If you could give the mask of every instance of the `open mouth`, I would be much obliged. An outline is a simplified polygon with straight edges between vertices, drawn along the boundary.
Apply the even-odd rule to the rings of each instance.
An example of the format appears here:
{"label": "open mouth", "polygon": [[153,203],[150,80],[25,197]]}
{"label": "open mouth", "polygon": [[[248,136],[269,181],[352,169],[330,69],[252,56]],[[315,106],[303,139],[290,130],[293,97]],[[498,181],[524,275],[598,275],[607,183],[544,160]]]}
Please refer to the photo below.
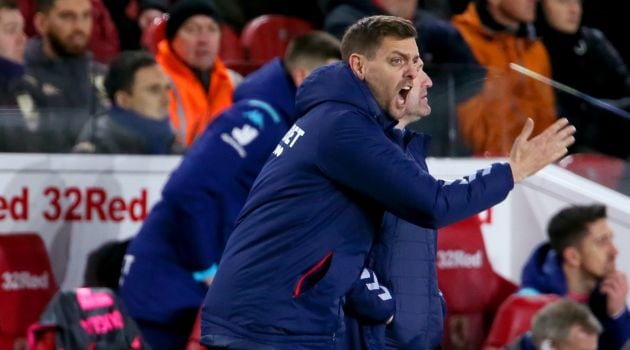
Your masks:
{"label": "open mouth", "polygon": [[404,105],[406,101],[408,95],[411,89],[411,86],[404,86],[403,88],[399,90],[397,97],[397,101],[399,105]]}

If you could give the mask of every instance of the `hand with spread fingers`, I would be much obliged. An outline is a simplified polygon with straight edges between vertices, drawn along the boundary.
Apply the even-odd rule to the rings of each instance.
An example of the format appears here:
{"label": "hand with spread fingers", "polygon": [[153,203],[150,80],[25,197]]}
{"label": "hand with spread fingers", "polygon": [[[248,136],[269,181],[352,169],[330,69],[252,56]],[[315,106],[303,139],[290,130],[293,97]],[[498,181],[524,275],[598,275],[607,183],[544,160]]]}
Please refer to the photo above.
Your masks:
{"label": "hand with spread fingers", "polygon": [[566,118],[561,118],[538,135],[530,139],[529,138],[535,125],[532,119],[528,118],[520,134],[515,140],[510,153],[509,162],[513,174],[514,182],[517,183],[532,175],[549,164],[559,159],[567,153],[568,147],[575,142],[573,135],[576,130],[574,126],[569,124]]}

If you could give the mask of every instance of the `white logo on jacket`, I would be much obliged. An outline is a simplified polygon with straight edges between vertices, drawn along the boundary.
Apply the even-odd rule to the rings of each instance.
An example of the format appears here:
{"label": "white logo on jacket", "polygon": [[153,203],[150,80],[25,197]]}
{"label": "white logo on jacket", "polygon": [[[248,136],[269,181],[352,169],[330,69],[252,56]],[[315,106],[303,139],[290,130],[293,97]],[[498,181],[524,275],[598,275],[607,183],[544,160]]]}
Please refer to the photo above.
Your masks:
{"label": "white logo on jacket", "polygon": [[244,147],[251,143],[259,134],[259,131],[255,128],[248,124],[244,124],[241,128],[235,127],[232,129],[231,134],[223,133],[221,135],[221,139],[233,148],[234,148],[241,158],[245,158],[247,154]]}
{"label": "white logo on jacket", "polygon": [[[305,133],[303,129],[298,126],[294,124],[290,129],[284,136],[280,142],[283,143],[290,148],[292,148],[300,137],[302,137]],[[284,152],[284,148],[282,144],[278,144],[274,150],[272,154],[277,157],[278,157]]]}
{"label": "white logo on jacket", "polygon": [[365,268],[364,268],[360,277],[361,280],[366,280],[365,285],[368,290],[372,291],[377,290],[381,292],[377,295],[381,300],[386,301],[392,299],[391,293],[389,291],[385,286],[381,286],[378,281],[377,276],[371,271]]}
{"label": "white logo on jacket", "polygon": [[294,124],[291,128],[285,135],[282,139],[282,142],[289,146],[289,148],[292,148],[295,144],[298,139],[305,134],[304,130],[300,128],[300,127]]}

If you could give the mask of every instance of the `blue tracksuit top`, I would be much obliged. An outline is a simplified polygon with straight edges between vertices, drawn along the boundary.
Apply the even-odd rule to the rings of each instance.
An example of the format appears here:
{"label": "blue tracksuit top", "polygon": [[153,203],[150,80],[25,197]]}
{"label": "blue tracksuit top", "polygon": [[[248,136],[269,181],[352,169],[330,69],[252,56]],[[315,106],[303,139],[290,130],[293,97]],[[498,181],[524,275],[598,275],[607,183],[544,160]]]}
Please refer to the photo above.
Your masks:
{"label": "blue tracksuit top", "polygon": [[[392,323],[388,325],[366,322],[347,314],[346,323],[346,348],[360,348],[355,344],[361,344],[361,348],[373,350],[388,349],[425,349],[430,350],[439,348],[442,335],[445,310],[445,303],[438,286],[436,267],[437,239],[437,230],[414,225],[389,213],[385,213],[381,227],[368,258],[368,266],[375,271],[380,283],[390,291],[395,301],[395,315]],[[408,156],[427,172],[426,155],[428,151],[430,136],[416,133],[412,131],[401,132],[400,145],[405,150]]]}
{"label": "blue tracksuit top", "polygon": [[256,180],[227,244],[218,271],[205,299],[202,315],[202,340],[205,344],[238,348],[259,348],[265,345],[275,348],[299,349],[334,348],[339,332],[343,331],[343,297],[359,276],[385,210],[418,225],[435,228],[464,218],[502,201],[514,185],[509,164],[495,164],[464,179],[449,183],[435,179],[405,155],[402,149],[392,141],[395,122],[380,109],[365,83],[357,79],[345,62],[322,67],[313,72],[298,89],[296,103],[299,119],[278,144]]}
{"label": "blue tracksuit top", "polygon": [[[445,303],[438,286],[436,267],[437,241],[437,229],[414,225],[389,213],[386,213],[378,236],[369,256],[369,265],[381,279],[382,283],[390,288],[396,302],[396,310],[394,320],[386,329],[386,348],[391,349],[435,349],[439,347],[443,331]],[[402,145],[408,154],[424,171],[428,172],[426,161],[430,137],[408,131]]]}
{"label": "blue tracksuit top", "polygon": [[130,244],[127,253],[133,260],[127,271],[123,271],[121,295],[131,315],[135,318],[166,325],[176,320],[178,312],[187,309],[199,309],[207,290],[207,284],[193,280],[193,272],[204,270],[219,261],[228,236],[243,205],[253,181],[278,141],[295,120],[295,86],[280,60],[276,59],[249,75],[235,91],[233,106],[222,113],[205,131],[184,156],[180,165],[171,175],[163,189],[162,198],[154,207],[137,235]]}
{"label": "blue tracksuit top", "polygon": [[[522,272],[521,294],[537,293],[550,294],[557,294],[563,296],[568,295],[568,289],[562,266],[561,259],[548,243],[544,243],[535,249],[525,265]],[[599,292],[599,286],[590,295],[588,303],[589,308],[601,323],[604,329],[603,333],[599,336],[598,345],[598,349],[608,349],[612,350],[621,349],[630,339],[630,313],[627,307],[621,316],[613,319],[607,315],[607,311],[606,296]]]}

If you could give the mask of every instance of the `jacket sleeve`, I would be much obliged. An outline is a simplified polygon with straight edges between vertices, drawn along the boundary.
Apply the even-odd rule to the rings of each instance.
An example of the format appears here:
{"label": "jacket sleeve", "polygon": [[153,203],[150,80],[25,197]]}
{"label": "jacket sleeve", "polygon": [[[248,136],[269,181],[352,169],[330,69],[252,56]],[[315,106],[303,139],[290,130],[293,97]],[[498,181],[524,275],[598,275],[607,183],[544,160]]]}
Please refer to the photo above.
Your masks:
{"label": "jacket sleeve", "polygon": [[482,211],[502,201],[513,187],[513,178],[509,164],[494,164],[471,175],[451,182],[437,180],[404,155],[403,151],[385,136],[383,129],[368,117],[356,114],[348,114],[337,116],[330,116],[320,131],[318,149],[320,170],[334,181],[383,206],[395,215],[422,227],[437,228],[447,225]]}
{"label": "jacket sleeve", "polygon": [[[213,121],[187,153],[164,187],[162,195],[176,213],[176,218],[181,233],[175,242],[180,259],[193,271],[205,270],[219,260],[234,222],[244,203],[256,175],[277,143],[281,133],[286,127],[279,130],[265,110],[249,106],[235,105]],[[246,113],[254,113],[261,118],[246,118]]]}
{"label": "jacket sleeve", "polygon": [[373,271],[367,268],[364,268],[358,280],[352,286],[351,290],[346,296],[345,311],[363,322],[370,323],[385,323],[395,312],[395,303],[388,288],[380,284],[377,277]]}
{"label": "jacket sleeve", "polygon": [[601,92],[605,98],[614,99],[630,96],[630,71],[617,50],[604,35],[601,31],[593,28],[583,28],[586,37],[588,41],[592,42],[593,55],[597,56],[596,62],[592,62],[597,65],[598,73],[602,78],[602,82],[609,87],[605,92]]}
{"label": "jacket sleeve", "polygon": [[621,315],[614,319],[609,317],[600,318],[600,320],[604,329],[603,333],[599,336],[599,349],[621,349],[626,343],[630,341],[630,313],[627,307]]}

